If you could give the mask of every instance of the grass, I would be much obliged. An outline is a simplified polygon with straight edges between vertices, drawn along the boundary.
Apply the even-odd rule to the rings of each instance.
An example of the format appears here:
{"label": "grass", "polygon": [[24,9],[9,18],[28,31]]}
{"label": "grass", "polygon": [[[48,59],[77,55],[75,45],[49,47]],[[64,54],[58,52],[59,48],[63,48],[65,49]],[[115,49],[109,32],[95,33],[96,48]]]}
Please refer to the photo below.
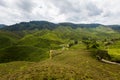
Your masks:
{"label": "grass", "polygon": [[120,41],[116,41],[116,42],[108,47],[111,49],[119,49],[120,47]]}
{"label": "grass", "polygon": [[78,43],[80,44],[73,45],[70,49],[76,50],[77,49],[86,49],[86,46],[81,42]]}
{"label": "grass", "polygon": [[[88,37],[103,40],[110,37],[110,39],[114,37],[117,37],[119,34],[108,28],[104,27],[102,27],[94,29],[81,28],[75,29],[64,27],[65,28],[59,28],[52,31],[47,30],[40,32],[34,32],[24,35],[24,37],[18,39],[15,35],[11,35],[7,34],[4,36],[0,37],[1,43],[0,41],[0,46],[5,48],[0,49],[0,80],[50,80],[119,80],[120,78],[120,66],[118,65],[109,64],[101,62],[95,59],[92,55],[93,53],[87,50],[85,50],[86,46],[82,44],[81,39],[85,37],[88,38]],[[49,55],[48,51],[51,49],[59,49],[60,51],[61,47],[59,45],[68,43],[72,40],[79,40],[79,44],[75,45],[74,45],[67,50],[63,51],[62,54],[55,56],[51,59],[48,59]],[[120,54],[119,46],[119,42],[118,42],[111,46],[110,45],[109,54],[112,55],[112,60],[120,60],[119,52]],[[103,44],[102,41],[100,45]],[[105,31],[109,30],[108,31],[108,32]]]}
{"label": "grass", "polygon": [[[12,74],[18,71],[24,69],[29,67],[27,66],[29,66],[34,63],[30,62],[20,61],[14,61],[16,62],[3,63],[0,64],[0,78],[2,78],[2,77],[7,75],[8,74]],[[0,80],[4,80],[6,79],[2,79]]]}
{"label": "grass", "polygon": [[120,62],[120,41],[119,40],[115,42],[109,46],[109,50],[108,48],[107,50],[110,55],[112,59],[111,60],[116,62]]}
{"label": "grass", "polygon": [[[119,65],[116,65],[108,64],[100,62],[93,58],[91,56],[92,53],[88,52],[90,51],[75,49],[77,50],[69,50],[65,51],[61,54],[56,56],[52,59],[51,60],[49,59],[39,62],[30,63],[28,62],[14,62],[5,64],[1,64],[0,67],[0,73],[4,73],[3,71],[6,71],[5,74],[2,74],[1,78],[0,79],[3,80],[8,80],[6,79],[13,80],[119,80],[120,78],[120,69]],[[10,68],[11,70],[12,68],[16,68],[11,71],[9,72]],[[6,65],[6,67],[2,67],[5,65]],[[20,64],[17,66],[15,65]]]}
{"label": "grass", "polygon": [[108,49],[108,52],[112,58],[112,61],[120,62],[120,49]]}

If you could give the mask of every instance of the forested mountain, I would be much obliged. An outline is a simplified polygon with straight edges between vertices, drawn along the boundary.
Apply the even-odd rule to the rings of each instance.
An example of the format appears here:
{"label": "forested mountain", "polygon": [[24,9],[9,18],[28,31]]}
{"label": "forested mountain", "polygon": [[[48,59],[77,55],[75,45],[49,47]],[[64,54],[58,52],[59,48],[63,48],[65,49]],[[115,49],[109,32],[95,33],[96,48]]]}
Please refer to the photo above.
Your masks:
{"label": "forested mountain", "polygon": [[38,30],[47,29],[52,30],[56,28],[57,27],[61,26],[70,27],[74,29],[77,28],[95,28],[101,26],[109,27],[115,30],[119,31],[120,30],[120,26],[118,25],[109,25],[95,24],[76,24],[67,22],[61,23],[54,23],[46,21],[31,21],[29,22],[23,22],[8,26],[3,27],[2,30],[15,31],[31,30]]}
{"label": "forested mountain", "polygon": [[3,28],[2,29],[2,30],[15,31],[29,30],[33,30],[38,29],[38,30],[45,29],[50,29],[50,30],[55,28],[57,25],[53,23],[45,21],[31,21],[29,22],[23,22],[9,26],[7,26]]}
{"label": "forested mountain", "polygon": [[99,26],[102,26],[102,24],[80,24],[68,23],[64,22],[66,23],[59,23],[59,26],[69,26],[73,28],[95,28]]}
{"label": "forested mountain", "polygon": [[6,26],[7,25],[1,24],[0,23],[0,28],[2,28]]}
{"label": "forested mountain", "polygon": [[107,25],[110,27],[115,30],[119,31],[120,33],[120,25]]}

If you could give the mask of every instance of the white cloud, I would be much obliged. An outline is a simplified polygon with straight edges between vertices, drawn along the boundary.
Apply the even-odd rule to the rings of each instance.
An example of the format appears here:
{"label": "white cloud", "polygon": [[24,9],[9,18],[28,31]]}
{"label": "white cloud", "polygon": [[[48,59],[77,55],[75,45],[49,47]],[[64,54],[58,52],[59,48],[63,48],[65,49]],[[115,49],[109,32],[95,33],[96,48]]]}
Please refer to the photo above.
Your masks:
{"label": "white cloud", "polygon": [[120,4],[119,6],[120,1],[118,0],[83,0],[1,0],[0,3],[0,23],[3,24],[12,24],[24,21],[39,20],[45,20],[53,22],[69,22],[67,21],[79,23],[83,22],[88,23],[95,23],[112,24],[120,24]]}

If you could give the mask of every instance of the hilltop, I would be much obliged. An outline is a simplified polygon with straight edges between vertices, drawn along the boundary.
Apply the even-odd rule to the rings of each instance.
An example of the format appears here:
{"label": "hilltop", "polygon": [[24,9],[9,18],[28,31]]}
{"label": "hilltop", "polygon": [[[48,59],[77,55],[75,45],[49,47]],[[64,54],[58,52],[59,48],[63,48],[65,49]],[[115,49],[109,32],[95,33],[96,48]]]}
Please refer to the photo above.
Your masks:
{"label": "hilltop", "polygon": [[97,24],[93,23],[89,24],[77,24],[68,22],[58,23],[54,23],[46,21],[32,21],[28,22],[23,22],[15,24],[8,26],[3,27],[2,30],[15,31],[30,30],[37,30],[35,29],[39,30],[46,29],[52,30],[56,28],[56,27],[63,26],[68,27],[68,26],[75,29],[76,28],[95,28],[101,26],[103,26],[111,28],[118,31],[120,30],[120,25],[109,25]]}
{"label": "hilltop", "polygon": [[7,25],[1,24],[0,23],[0,28],[2,28],[6,26]]}

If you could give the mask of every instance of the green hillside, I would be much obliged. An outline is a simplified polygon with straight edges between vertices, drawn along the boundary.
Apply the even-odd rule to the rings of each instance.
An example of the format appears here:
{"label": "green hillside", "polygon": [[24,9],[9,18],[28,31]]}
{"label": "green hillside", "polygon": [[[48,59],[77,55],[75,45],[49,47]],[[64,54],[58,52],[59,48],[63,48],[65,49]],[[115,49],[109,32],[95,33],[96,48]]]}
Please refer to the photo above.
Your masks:
{"label": "green hillside", "polygon": [[31,46],[13,46],[0,50],[0,61],[1,63],[5,62],[18,61],[38,61],[48,58],[48,54],[45,50]]}
{"label": "green hillside", "polygon": [[112,49],[108,49],[108,53],[111,55],[112,59],[112,61],[119,62],[120,64],[120,49],[114,49],[116,48]]}
{"label": "green hillside", "polygon": [[[25,33],[23,37],[19,37],[17,33],[15,36],[14,32],[2,32],[1,30],[0,41],[1,45],[0,46],[2,50],[0,50],[0,54],[5,56],[11,52],[12,54],[12,52],[8,50],[10,50],[15,51],[13,50],[18,50],[15,52],[20,53],[18,52],[22,53],[18,55],[22,55],[24,53],[34,54],[31,52],[32,53],[27,52],[29,49],[34,51],[35,55],[36,54],[39,52],[37,51],[42,52],[42,50],[44,50],[46,55],[49,50],[54,49],[61,49],[67,45],[71,46],[74,45],[74,42],[80,42],[81,44],[81,46],[74,47],[74,49],[78,48],[85,49],[85,46],[86,46],[92,47],[94,44],[96,40],[97,44],[99,44],[100,48],[103,49],[105,48],[103,40],[107,39],[107,41],[111,41],[109,40],[115,39],[120,37],[118,32],[115,31],[110,28],[102,26],[97,27],[93,28],[78,28],[74,29],[70,27],[58,26],[60,27],[53,29],[55,30],[47,30],[49,29],[41,30],[23,31],[23,33]],[[109,46],[111,47],[116,48],[119,48],[118,42],[115,41],[114,45]],[[89,43],[85,45],[82,42],[82,41],[86,40],[87,38]],[[26,48],[21,49],[21,47],[20,48],[18,46],[25,46]],[[35,59],[31,60],[29,61],[35,61],[33,60]],[[17,56],[17,54],[14,55]],[[4,58],[5,57],[1,58],[4,59]],[[27,59],[22,59],[25,60]],[[105,42],[107,43],[109,42]],[[24,52],[25,50],[26,52]],[[38,50],[39,49],[41,50]],[[9,60],[8,61],[9,63]]]}
{"label": "green hillside", "polygon": [[[0,66],[1,70],[0,71],[1,79],[4,80],[8,79],[9,77],[9,80],[45,80],[43,79],[50,80],[58,80],[56,79],[64,80],[62,79],[69,80],[103,80],[119,80],[120,76],[118,75],[120,75],[119,71],[120,69],[119,65],[115,65],[103,63],[91,57],[91,53],[88,51],[82,50],[76,49],[78,50],[70,50],[62,52],[63,53],[59,55],[54,57],[53,58],[52,60],[48,59],[44,61],[35,63],[25,62],[13,62],[5,64],[1,64]],[[14,66],[14,70],[13,68]]]}
{"label": "green hillside", "polygon": [[0,31],[0,49],[8,47],[14,45],[20,37],[19,36],[14,34],[15,33],[9,32]]}
{"label": "green hillside", "polygon": [[91,25],[77,24],[64,23],[60,24],[52,24],[48,22],[40,22],[42,23],[36,22],[30,22],[29,24],[27,23],[22,23],[3,28],[1,28],[5,31],[0,30],[0,80],[8,80],[6,79],[13,80],[119,80],[120,78],[120,69],[119,65],[116,64],[109,64],[101,61],[104,60],[102,59],[116,62],[119,64],[120,60],[119,50],[120,46],[120,37],[119,32],[110,27],[98,24],[94,25],[90,24]]}

